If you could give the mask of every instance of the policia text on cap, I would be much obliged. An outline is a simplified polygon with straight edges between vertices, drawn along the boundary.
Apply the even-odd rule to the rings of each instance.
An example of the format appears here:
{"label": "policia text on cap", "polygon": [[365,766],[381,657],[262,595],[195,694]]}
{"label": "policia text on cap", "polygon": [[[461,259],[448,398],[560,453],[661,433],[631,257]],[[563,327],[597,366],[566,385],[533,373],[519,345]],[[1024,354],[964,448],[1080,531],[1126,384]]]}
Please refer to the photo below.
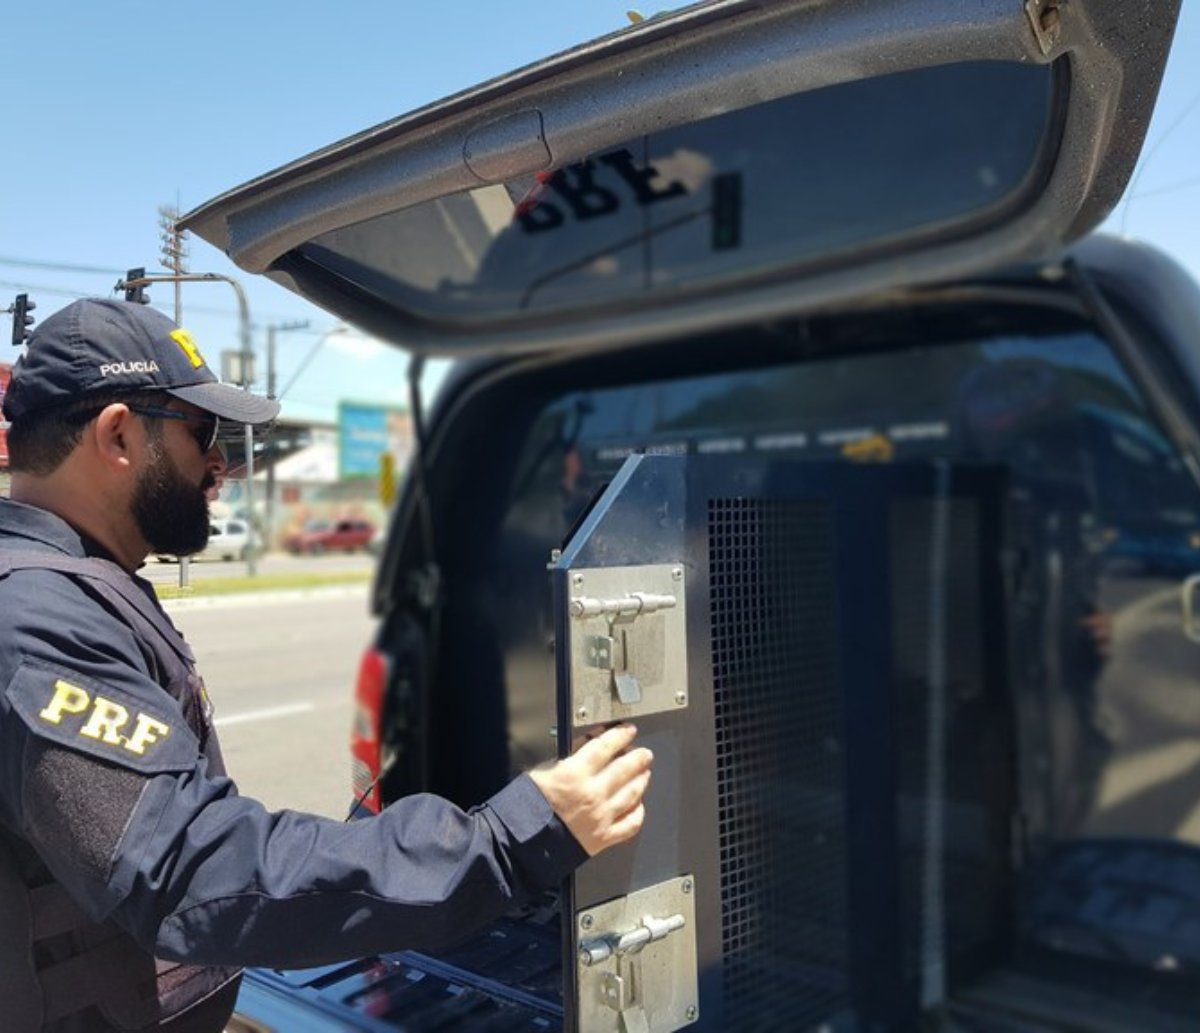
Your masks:
{"label": "policia text on cap", "polygon": [[310,966],[379,951],[434,945],[489,920],[520,899],[552,887],[587,856],[628,839],[640,829],[651,758],[628,726],[609,730],[554,766],[521,777],[469,813],[430,795],[401,800],[376,817],[348,824],[294,812],[271,813],[238,793],[225,772],[205,692],[188,647],[135,572],[150,551],[185,554],[202,547],[208,532],[207,506],[225,472],[217,428],[273,420],[278,405],[217,382],[191,335],[149,307],[111,300],[83,300],[45,319],[14,368],[3,411],[10,424],[11,500],[0,500],[0,993],[6,1030],[221,1030],[233,1007],[240,965]]}

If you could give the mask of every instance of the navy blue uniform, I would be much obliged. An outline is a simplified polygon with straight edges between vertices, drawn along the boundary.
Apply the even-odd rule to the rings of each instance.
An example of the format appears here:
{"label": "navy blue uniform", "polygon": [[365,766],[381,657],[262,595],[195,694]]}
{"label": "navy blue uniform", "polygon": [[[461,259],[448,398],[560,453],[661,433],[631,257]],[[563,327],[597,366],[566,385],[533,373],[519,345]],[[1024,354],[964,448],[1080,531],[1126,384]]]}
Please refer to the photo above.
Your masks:
{"label": "navy blue uniform", "polygon": [[[292,811],[270,813],[258,802],[239,796],[233,781],[215,772],[207,718],[187,713],[164,687],[151,648],[79,579],[50,570],[26,569],[0,580],[0,825],[30,848],[93,922],[113,921],[156,957],[219,965],[312,966],[374,952],[437,944],[483,923],[521,899],[553,887],[586,856],[527,775],[518,778],[485,804],[466,813],[441,798],[421,794],[399,802],[376,817],[348,824]],[[0,499],[0,550],[50,551],[70,556],[105,556],[104,551],[46,511]],[[134,577],[130,580],[152,599],[149,583]]]}

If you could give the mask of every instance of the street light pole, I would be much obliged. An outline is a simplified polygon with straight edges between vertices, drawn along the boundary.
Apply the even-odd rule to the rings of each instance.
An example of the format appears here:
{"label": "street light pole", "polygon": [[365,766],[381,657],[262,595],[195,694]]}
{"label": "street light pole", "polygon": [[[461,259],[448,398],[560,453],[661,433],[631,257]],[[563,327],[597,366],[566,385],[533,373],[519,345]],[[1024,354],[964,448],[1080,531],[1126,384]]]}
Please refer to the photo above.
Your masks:
{"label": "street light pole", "polygon": [[[256,577],[258,545],[255,522],[253,483],[254,469],[253,446],[253,426],[247,422],[244,426],[245,454],[245,504],[247,515],[247,538],[246,553],[247,577]],[[248,393],[251,389],[253,355],[247,298],[239,282],[227,277],[221,277],[232,286],[238,298],[242,373],[242,388]]]}
{"label": "street light pole", "polygon": [[[303,320],[267,326],[267,398],[274,400],[276,396],[276,332],[287,332],[308,329],[309,320]],[[266,507],[265,538],[269,542],[274,529],[275,511],[275,464],[273,460],[273,450],[268,443],[266,482]]]}
{"label": "street light pole", "polygon": [[[116,284],[117,291],[135,289],[159,282],[225,282],[233,288],[238,301],[242,368],[242,386],[246,391],[250,391],[249,369],[252,359],[250,319],[247,298],[239,281],[226,275],[214,273],[193,274],[189,273],[173,273],[152,275],[128,276]],[[250,424],[246,424],[245,431],[246,465],[246,484],[245,488],[248,531],[246,552],[248,576],[256,576],[256,556],[257,546],[254,523],[253,500],[253,431]]]}

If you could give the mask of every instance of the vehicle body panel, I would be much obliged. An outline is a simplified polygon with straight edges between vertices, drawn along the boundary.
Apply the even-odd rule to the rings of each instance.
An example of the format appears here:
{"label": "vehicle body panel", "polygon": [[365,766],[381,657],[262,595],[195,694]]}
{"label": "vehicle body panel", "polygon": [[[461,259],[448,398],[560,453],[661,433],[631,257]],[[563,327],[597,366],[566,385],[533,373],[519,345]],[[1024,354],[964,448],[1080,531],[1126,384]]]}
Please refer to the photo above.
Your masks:
{"label": "vehicle body panel", "polygon": [[[544,566],[552,549],[599,517],[579,518],[631,451],[679,450],[702,459],[740,438],[747,469],[769,456],[833,460],[855,473],[854,455],[884,463],[881,476],[963,451],[960,425],[984,434],[988,452],[1019,473],[1018,491],[1004,490],[1010,544],[985,552],[1009,567],[1024,548],[1047,560],[1006,591],[1005,624],[1018,642],[982,667],[1006,679],[1018,708],[1023,774],[998,788],[1021,793],[1020,836],[1002,822],[989,833],[1001,837],[985,852],[1001,875],[947,897],[962,954],[950,969],[949,1028],[1133,1030],[1187,1028],[1189,974],[1198,947],[1176,922],[1193,849],[1169,796],[1200,793],[1194,772],[1176,767],[1140,784],[1134,773],[1146,746],[1174,755],[1192,734],[1190,651],[1169,628],[1178,588],[1161,574],[1131,575],[1104,554],[1101,516],[1128,514],[1126,497],[1142,501],[1147,514],[1178,511],[1178,491],[1200,497],[1188,469],[1188,437],[1173,439],[1155,399],[1186,415],[1197,412],[1200,386],[1189,371],[1198,295],[1177,289],[1169,262],[1125,241],[1096,241],[1077,248],[1065,265],[1011,270],[822,319],[750,326],[678,347],[639,349],[623,359],[546,357],[470,364],[448,386],[428,428],[429,487],[444,597],[438,683],[401,721],[407,738],[389,744],[403,756],[384,798],[422,788],[475,801],[511,771],[550,755],[548,695],[551,681]],[[1072,635],[1062,645],[1059,689],[1011,665],[1040,651],[1058,584],[1084,599],[1099,596],[1153,618],[1118,631],[1113,656],[1098,669]],[[425,559],[414,484],[407,483],[375,590],[382,621],[378,645],[406,678],[415,677],[399,626],[426,613],[413,588]],[[990,753],[1004,716],[966,721],[971,695],[954,703],[960,715],[953,744],[960,784],[987,784],[964,770],[1010,772]],[[1096,328],[1071,275],[1102,285],[1145,365],[1140,374],[1102,352],[1124,353]],[[1069,399],[1086,462],[995,449],[1043,441],[1047,415]],[[1092,909],[1132,873],[1145,882],[1146,907],[1128,899],[1097,939]],[[897,986],[891,961],[857,954],[849,973],[874,971],[878,1002]],[[1097,684],[1104,722],[1079,724],[1062,703]],[[1085,514],[1080,536],[1050,537],[1034,515],[1047,511]],[[1004,905],[1006,878],[1032,879],[1045,862],[1030,909]],[[673,780],[665,771],[650,800],[664,834],[673,825]],[[972,377],[980,359],[1024,372],[1050,362],[1054,378]],[[892,452],[856,453],[846,429],[874,426]],[[904,910],[886,938],[911,958],[912,913]],[[644,727],[667,764],[676,751],[658,719]],[[952,807],[949,826],[974,841],[978,820]],[[1079,507],[1072,483],[1090,464],[1092,502]],[[660,837],[634,852],[636,871],[666,849]],[[839,370],[859,376],[855,395],[836,395]],[[630,526],[613,547],[626,551],[647,536]],[[624,865],[616,854],[588,877],[608,879]],[[1153,638],[1154,671],[1130,666]],[[815,878],[819,871],[805,845],[791,857]],[[1026,760],[1044,748],[1052,766],[1037,776]],[[1019,951],[999,932],[1019,913]],[[1125,274],[1137,268],[1159,269],[1131,291]],[[348,1025],[367,999],[342,996]],[[933,436],[912,436],[940,414],[946,426]],[[882,626],[857,610],[853,628]],[[807,445],[786,441],[786,428],[807,435]],[[1077,799],[1071,787],[1086,786],[1097,796]],[[917,571],[929,569],[918,550],[910,550]],[[964,366],[954,356],[965,347],[974,358]],[[869,574],[851,581],[869,594]],[[394,694],[383,717],[396,721]],[[877,897],[857,892],[860,909]],[[970,612],[960,597],[954,620]],[[957,416],[947,400],[963,400]]]}
{"label": "vehicle body panel", "polygon": [[[695,5],[569,52],[348,140],[231,192],[186,216],[180,224],[220,247],[247,270],[265,273],[361,327],[413,350],[462,354],[644,344],[664,336],[800,311],[1048,255],[1097,224],[1117,200],[1140,149],[1177,10],[1108,0],[1067,5],[1015,4],[999,0],[949,8],[899,0],[854,4],[779,3],[766,6],[728,0]],[[480,211],[497,239],[541,188],[535,178],[572,165],[590,175],[592,157],[678,127],[789,96],[817,95],[824,89],[953,64],[1045,69],[1054,83],[1045,144],[1022,186],[1004,202],[879,237],[870,232],[843,252],[834,244],[802,261],[781,258],[755,277],[735,264],[682,290],[670,277],[629,304],[570,303],[540,311],[509,302],[470,321],[409,306],[398,281],[351,264],[339,268],[319,240],[378,219],[379,234],[363,238],[363,260],[388,262],[389,216],[470,192],[534,177],[526,197],[486,194],[501,207],[490,216],[481,192]],[[831,125],[810,142],[815,155],[846,135],[848,127]],[[648,166],[623,173],[634,191],[654,193]],[[438,250],[462,249],[464,236],[442,209],[448,227]],[[893,170],[892,186],[920,178],[907,168]],[[733,247],[754,249],[750,237]]]}

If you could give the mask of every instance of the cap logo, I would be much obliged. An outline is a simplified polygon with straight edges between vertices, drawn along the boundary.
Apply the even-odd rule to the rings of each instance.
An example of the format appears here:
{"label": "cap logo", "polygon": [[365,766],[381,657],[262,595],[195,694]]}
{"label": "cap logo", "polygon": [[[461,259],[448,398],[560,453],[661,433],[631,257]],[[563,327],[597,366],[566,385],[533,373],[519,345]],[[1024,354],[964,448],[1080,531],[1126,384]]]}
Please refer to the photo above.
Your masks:
{"label": "cap logo", "polygon": [[99,366],[99,371],[102,377],[107,377],[111,375],[124,375],[150,373],[157,373],[161,369],[155,360],[136,360],[124,362],[104,364]]}
{"label": "cap logo", "polygon": [[187,357],[195,369],[205,365],[205,361],[200,352],[191,334],[185,330],[180,328],[170,332],[170,336],[178,345]]}

